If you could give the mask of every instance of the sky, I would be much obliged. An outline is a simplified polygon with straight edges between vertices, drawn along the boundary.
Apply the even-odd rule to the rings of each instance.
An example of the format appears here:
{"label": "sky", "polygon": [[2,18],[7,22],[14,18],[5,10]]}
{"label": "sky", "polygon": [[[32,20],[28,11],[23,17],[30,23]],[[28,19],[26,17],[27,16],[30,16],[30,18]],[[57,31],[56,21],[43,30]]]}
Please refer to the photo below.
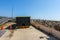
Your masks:
{"label": "sky", "polygon": [[12,17],[12,7],[13,9],[13,17],[20,16],[29,16],[33,19],[41,19],[54,20],[60,20],[60,0],[0,0],[0,16],[3,16]]}

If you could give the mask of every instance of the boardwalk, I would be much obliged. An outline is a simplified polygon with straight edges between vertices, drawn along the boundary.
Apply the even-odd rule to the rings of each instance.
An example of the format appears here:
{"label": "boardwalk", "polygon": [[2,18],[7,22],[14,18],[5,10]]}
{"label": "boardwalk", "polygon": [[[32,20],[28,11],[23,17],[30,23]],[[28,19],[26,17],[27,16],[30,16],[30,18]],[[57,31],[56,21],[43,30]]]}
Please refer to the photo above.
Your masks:
{"label": "boardwalk", "polygon": [[53,37],[51,37],[40,31],[39,31],[33,27],[31,25],[30,28],[23,29],[19,29],[15,30],[12,37],[10,39],[8,35],[8,38],[7,35],[9,34],[9,30],[7,34],[7,31],[0,39],[1,40],[57,40]]}

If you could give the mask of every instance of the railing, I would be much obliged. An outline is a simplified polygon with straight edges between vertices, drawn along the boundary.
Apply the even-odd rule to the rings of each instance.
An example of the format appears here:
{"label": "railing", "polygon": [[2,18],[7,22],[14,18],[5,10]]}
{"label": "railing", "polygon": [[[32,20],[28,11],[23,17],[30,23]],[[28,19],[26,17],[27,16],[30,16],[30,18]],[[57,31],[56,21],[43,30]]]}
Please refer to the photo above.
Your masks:
{"label": "railing", "polygon": [[5,23],[9,20],[7,18],[4,18],[0,19],[0,25]]}

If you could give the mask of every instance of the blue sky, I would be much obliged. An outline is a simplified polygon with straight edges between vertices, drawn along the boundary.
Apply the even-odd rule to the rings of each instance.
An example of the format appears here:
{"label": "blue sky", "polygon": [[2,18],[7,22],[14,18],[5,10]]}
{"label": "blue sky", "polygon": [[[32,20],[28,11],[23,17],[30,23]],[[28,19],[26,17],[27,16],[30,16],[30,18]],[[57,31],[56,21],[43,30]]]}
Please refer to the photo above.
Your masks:
{"label": "blue sky", "polygon": [[6,16],[11,17],[12,15],[12,6],[13,8],[13,17],[20,16],[31,16],[31,18],[36,19],[41,19],[54,20],[60,20],[60,0],[0,0],[0,16]]}

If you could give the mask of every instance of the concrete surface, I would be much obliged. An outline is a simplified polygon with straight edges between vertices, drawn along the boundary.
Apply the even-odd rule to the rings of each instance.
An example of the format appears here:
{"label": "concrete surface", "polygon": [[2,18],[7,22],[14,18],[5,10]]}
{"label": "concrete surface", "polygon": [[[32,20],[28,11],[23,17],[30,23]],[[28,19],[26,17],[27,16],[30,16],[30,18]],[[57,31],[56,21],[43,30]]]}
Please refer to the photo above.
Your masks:
{"label": "concrete surface", "polygon": [[9,39],[10,32],[11,31],[7,30],[6,31],[0,38],[0,40],[9,40],[10,38]]}
{"label": "concrete surface", "polygon": [[[1,38],[0,36],[0,40],[52,40],[50,38],[52,37],[47,36],[47,35],[40,31],[39,31],[33,27],[31,25],[30,28],[20,29],[14,30],[14,32],[12,36],[10,38],[9,35],[11,34],[10,31],[7,31]],[[54,38],[54,40],[55,40],[55,39]]]}
{"label": "concrete surface", "polygon": [[[45,38],[50,38],[48,36],[41,32],[37,30],[31,26],[30,27],[30,28],[23,29],[19,29],[14,32],[13,37],[9,40],[48,40]],[[41,38],[39,37],[45,37],[43,38],[39,39]]]}
{"label": "concrete surface", "polygon": [[7,31],[4,30],[0,30],[0,37]]}

